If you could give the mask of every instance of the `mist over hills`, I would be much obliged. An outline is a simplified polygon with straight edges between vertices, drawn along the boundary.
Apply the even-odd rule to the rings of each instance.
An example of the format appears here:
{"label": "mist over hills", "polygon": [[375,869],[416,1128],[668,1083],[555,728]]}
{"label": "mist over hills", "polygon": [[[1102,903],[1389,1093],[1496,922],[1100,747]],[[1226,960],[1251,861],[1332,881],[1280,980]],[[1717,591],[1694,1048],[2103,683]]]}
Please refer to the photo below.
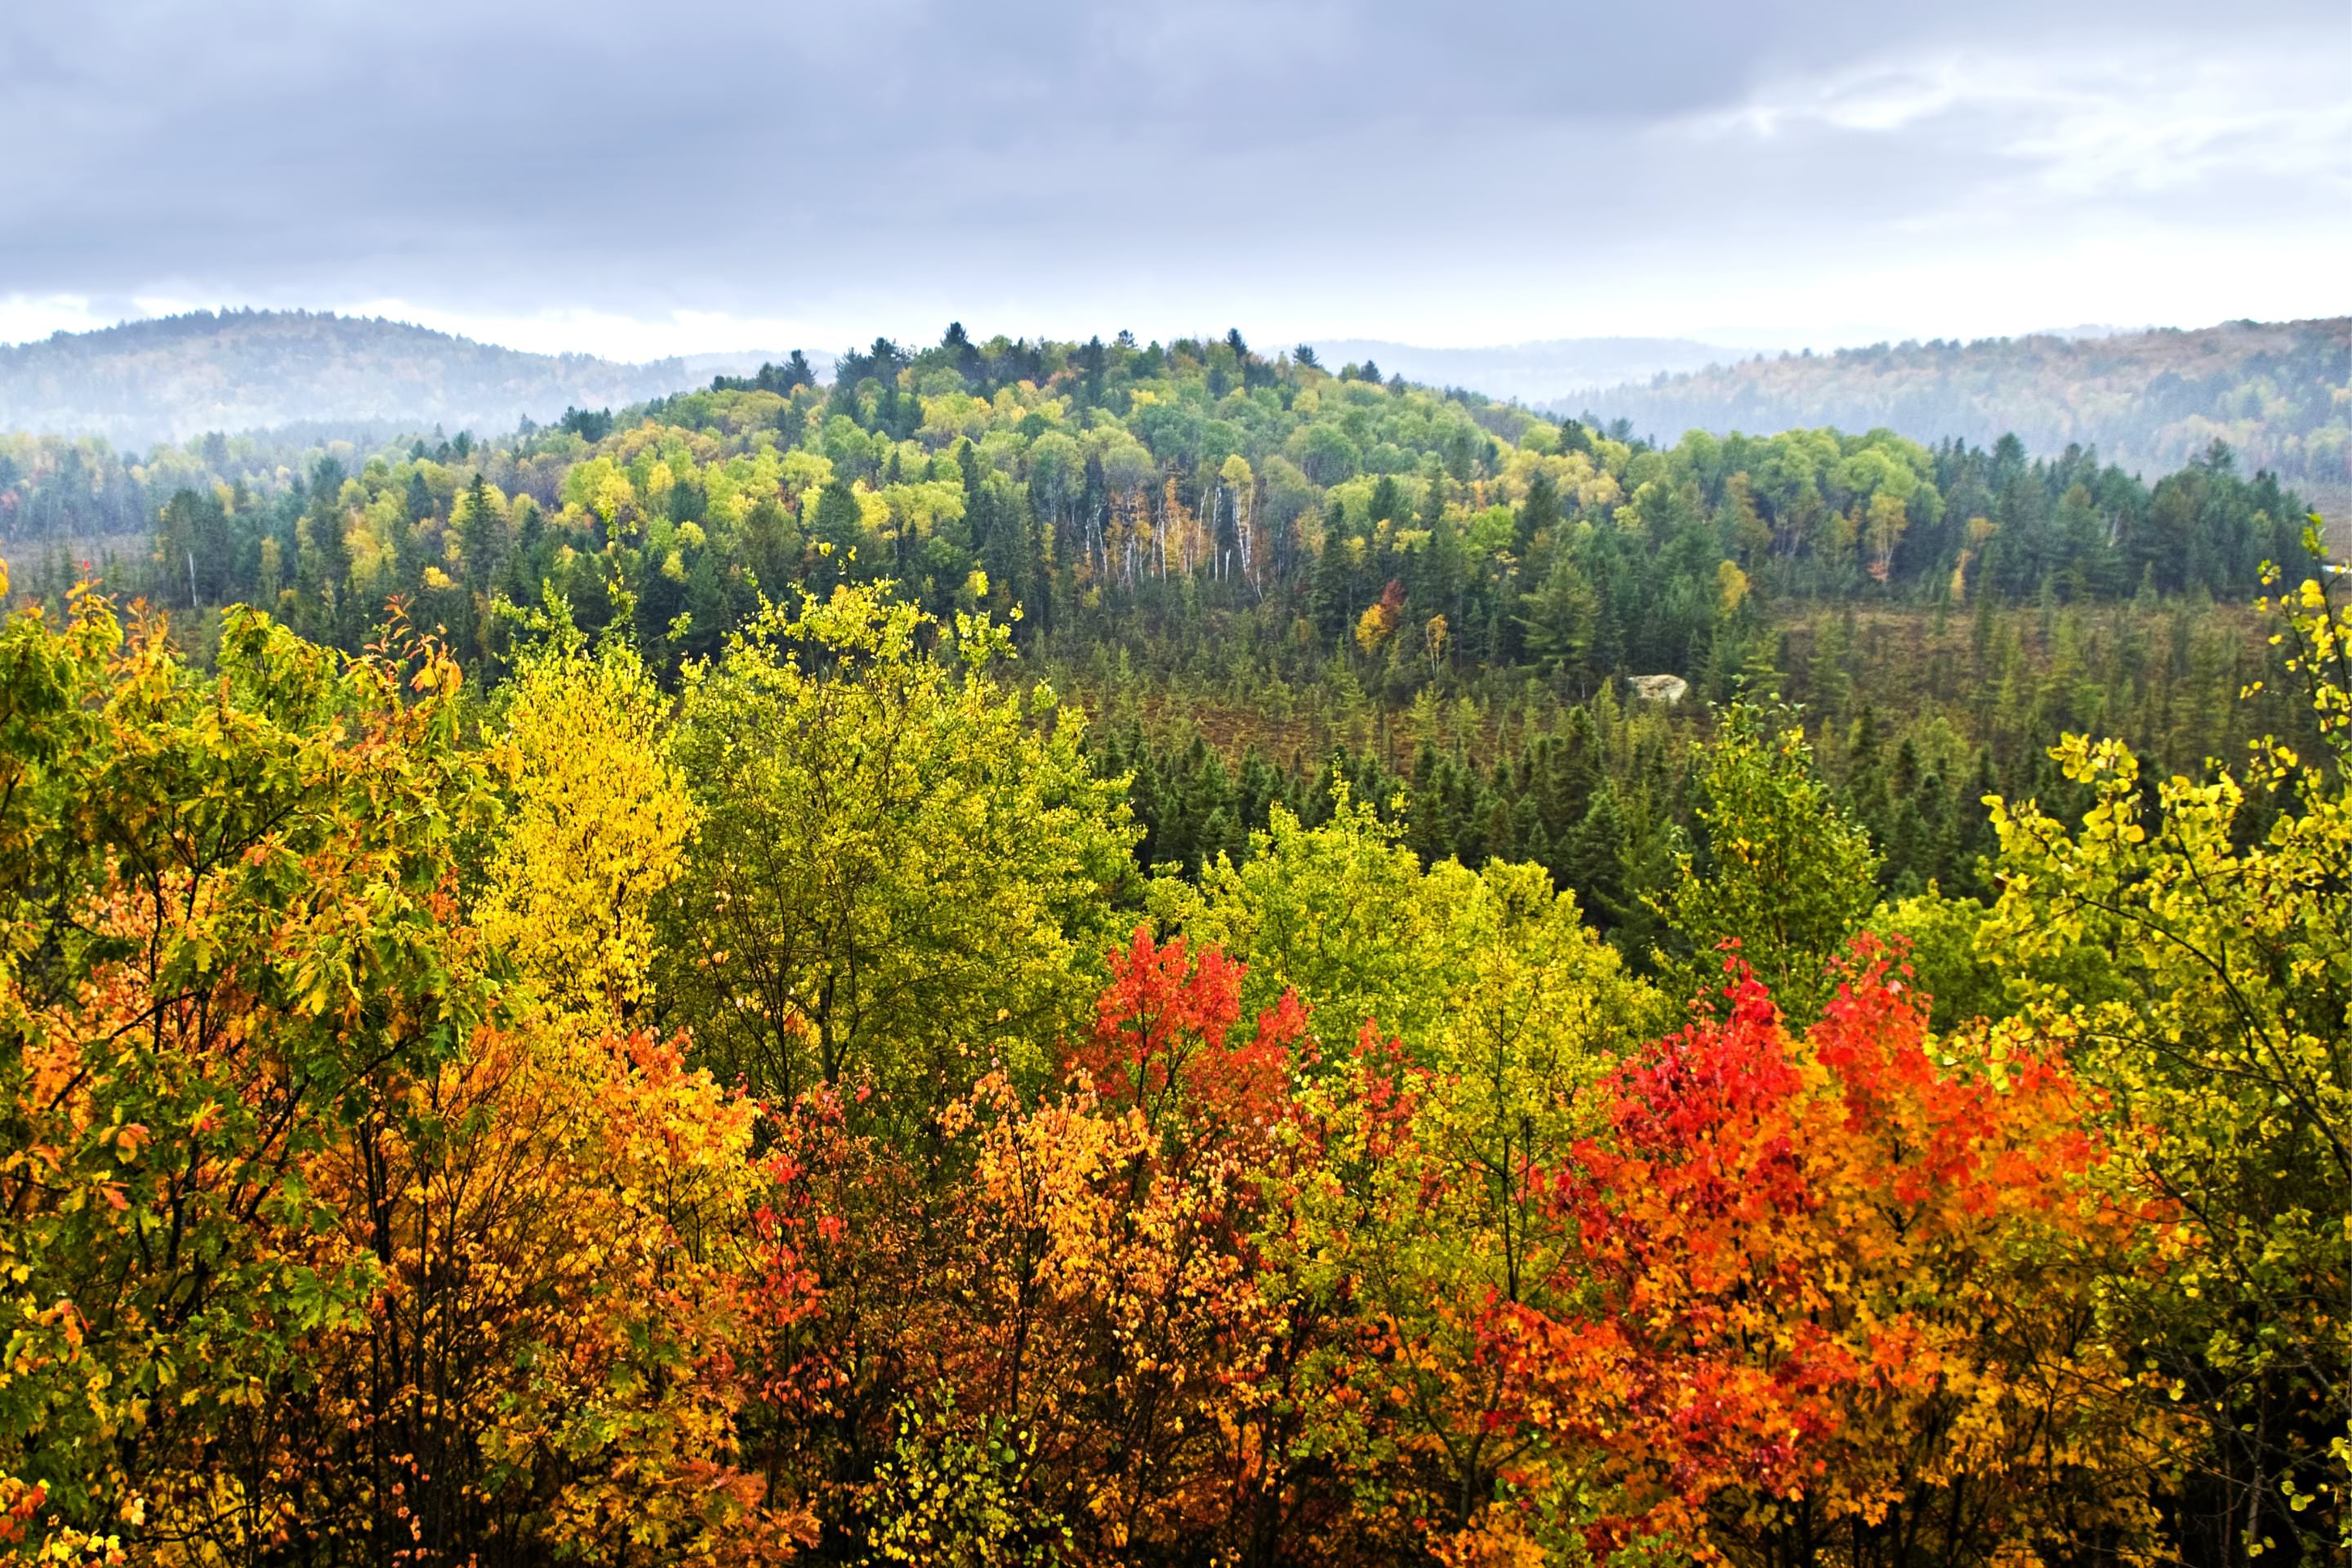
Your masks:
{"label": "mist over hills", "polygon": [[1610,421],[1626,419],[1633,433],[1672,441],[1689,429],[1758,434],[1826,425],[1854,432],[1885,426],[1923,442],[1956,437],[1979,446],[2014,433],[2034,455],[2056,455],[2073,444],[2095,448],[2102,458],[2144,474],[2175,468],[2218,440],[2228,442],[2242,465],[2325,486],[2352,483],[2352,317],[2281,322],[2232,321],[2196,330],[2154,329],[2092,335],[2095,328],[1963,343],[1941,341],[1747,358],[1559,400],[1553,406]]}
{"label": "mist over hills", "polygon": [[193,312],[0,347],[0,427],[72,436],[93,435],[128,447],[184,440],[206,432],[274,429],[297,424],[373,435],[395,428],[505,431],[523,418],[551,420],[568,407],[615,407],[671,393],[718,374],[756,367],[763,355],[753,350],[631,364],[584,354],[549,355],[511,350],[403,322],[321,312],[247,310]]}
{"label": "mist over hills", "polygon": [[1468,387],[1491,396],[1542,405],[1570,400],[1595,388],[1646,381],[1658,374],[1692,372],[1738,359],[1737,350],[1687,339],[1644,337],[1591,337],[1548,340],[1478,348],[1433,348],[1380,340],[1354,339],[1318,341],[1313,345],[1320,361],[1336,372],[1346,363],[1373,362],[1383,374],[1397,374],[1426,385]]}

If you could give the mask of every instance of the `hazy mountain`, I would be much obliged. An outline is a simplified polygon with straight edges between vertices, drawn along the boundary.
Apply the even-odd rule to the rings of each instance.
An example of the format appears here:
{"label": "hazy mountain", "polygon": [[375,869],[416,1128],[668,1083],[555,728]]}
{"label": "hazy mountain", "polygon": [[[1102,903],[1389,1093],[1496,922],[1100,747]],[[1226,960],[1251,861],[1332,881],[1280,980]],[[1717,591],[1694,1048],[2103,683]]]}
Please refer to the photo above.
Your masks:
{"label": "hazy mountain", "polygon": [[1431,348],[1375,340],[1328,340],[1313,343],[1320,362],[1332,372],[1370,358],[1383,375],[1401,374],[1409,380],[1436,386],[1462,386],[1496,397],[1538,405],[1568,400],[1592,389],[1648,379],[1659,374],[1694,371],[1737,357],[1737,351],[1682,338],[1597,337],[1549,340],[1482,348]]}
{"label": "hazy mountain", "polygon": [[2146,474],[2176,468],[2219,439],[2230,443],[2243,468],[2269,468],[2291,480],[2337,488],[2352,479],[2352,317],[2274,323],[2234,321],[2198,330],[2145,330],[2093,336],[2089,328],[2011,339],[1874,345],[1822,354],[1759,356],[1560,401],[1567,411],[1629,420],[1633,432],[1671,441],[1688,429],[1759,433],[1827,425],[1853,432],[1885,426],[1923,442],[1956,436],[1981,445],[2013,431],[2035,455],[2056,455],[2074,443],[2095,447],[2103,458]]}
{"label": "hazy mountain", "polygon": [[707,382],[712,374],[755,369],[763,356],[756,351],[630,364],[579,354],[548,355],[518,352],[402,322],[299,311],[193,312],[0,348],[0,428],[105,437],[121,445],[140,446],[210,432],[272,428],[299,422],[315,426],[507,431],[525,416],[544,423],[570,406],[615,407]]}

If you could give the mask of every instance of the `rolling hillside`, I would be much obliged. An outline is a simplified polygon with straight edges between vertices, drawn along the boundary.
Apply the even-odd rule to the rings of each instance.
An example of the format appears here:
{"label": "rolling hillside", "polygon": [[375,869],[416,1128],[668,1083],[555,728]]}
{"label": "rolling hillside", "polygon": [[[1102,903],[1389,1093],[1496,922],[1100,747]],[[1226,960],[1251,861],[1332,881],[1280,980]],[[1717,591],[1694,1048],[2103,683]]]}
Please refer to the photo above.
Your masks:
{"label": "rolling hillside", "polygon": [[1925,442],[1955,436],[1982,445],[2013,432],[2034,456],[2055,457],[2074,443],[2095,447],[2102,458],[2144,474],[2174,468],[2219,439],[2231,444],[2241,464],[2329,490],[2352,484],[2352,317],[2278,323],[2231,322],[2193,331],[2165,329],[2095,337],[2031,336],[1975,342],[1883,344],[1822,354],[1762,356],[1595,392],[1559,404],[1668,441],[1691,429],[1757,433],[1824,425],[1857,432],[1884,426]]}
{"label": "rolling hillside", "polygon": [[676,391],[720,371],[756,366],[761,355],[708,356],[628,365],[587,355],[524,353],[401,322],[308,311],[193,312],[0,348],[0,428],[72,436],[95,435],[130,446],[291,425],[509,431],[522,416],[547,421],[569,407],[616,406]]}

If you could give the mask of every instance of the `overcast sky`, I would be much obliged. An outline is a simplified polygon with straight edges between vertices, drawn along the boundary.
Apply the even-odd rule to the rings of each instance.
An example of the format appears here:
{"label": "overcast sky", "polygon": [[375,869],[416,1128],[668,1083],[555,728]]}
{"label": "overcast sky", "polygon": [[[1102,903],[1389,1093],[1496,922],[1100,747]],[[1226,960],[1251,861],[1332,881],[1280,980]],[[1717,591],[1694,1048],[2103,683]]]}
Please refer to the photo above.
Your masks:
{"label": "overcast sky", "polygon": [[929,340],[951,315],[981,333],[1242,331],[1259,344],[1348,336],[1467,346],[1577,334],[1677,335],[1753,348],[2004,333],[2089,322],[2189,325],[2352,310],[2352,6],[2344,0],[1977,0],[1964,6],[1885,0],[1497,0],[1452,5],[869,0],[337,4],[334,0],[16,0],[0,9],[0,146],[8,149],[0,249],[0,342],[203,304],[298,305],[394,315],[522,347],[635,357],[750,346],[832,348],[881,332]]}

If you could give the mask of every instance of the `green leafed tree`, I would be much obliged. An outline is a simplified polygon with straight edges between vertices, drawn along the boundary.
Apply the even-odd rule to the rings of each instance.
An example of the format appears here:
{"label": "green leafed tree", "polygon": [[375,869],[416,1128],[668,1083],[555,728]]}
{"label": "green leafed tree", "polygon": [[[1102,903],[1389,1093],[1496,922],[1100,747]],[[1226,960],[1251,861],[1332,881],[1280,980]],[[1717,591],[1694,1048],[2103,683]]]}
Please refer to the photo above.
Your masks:
{"label": "green leafed tree", "polygon": [[667,988],[713,1067],[784,1099],[819,1084],[872,1090],[893,1115],[961,1091],[999,1055],[1015,1068],[1034,1068],[1019,1042],[1047,1039],[1085,999],[1092,968],[1111,942],[1110,891],[1128,871],[1130,833],[1121,782],[1095,777],[1078,746],[1083,721],[1039,687],[1024,696],[997,684],[988,668],[1012,653],[1008,631],[982,616],[958,616],[944,660],[929,645],[946,631],[920,610],[873,589],[843,587],[793,618],[769,608],[714,663],[688,669],[675,754],[698,802],[704,826],[670,910]]}
{"label": "green leafed tree", "polygon": [[1688,949],[1699,983],[1706,984],[1726,942],[1738,942],[1738,955],[1793,1018],[1810,1018],[1829,992],[1823,967],[1841,952],[1876,902],[1880,857],[1864,829],[1845,814],[1818,773],[1796,714],[1784,708],[1741,700],[1718,713],[1718,732],[1703,765],[1696,816],[1702,844],[1680,857],[1679,874],[1664,896],[1662,909]]}

